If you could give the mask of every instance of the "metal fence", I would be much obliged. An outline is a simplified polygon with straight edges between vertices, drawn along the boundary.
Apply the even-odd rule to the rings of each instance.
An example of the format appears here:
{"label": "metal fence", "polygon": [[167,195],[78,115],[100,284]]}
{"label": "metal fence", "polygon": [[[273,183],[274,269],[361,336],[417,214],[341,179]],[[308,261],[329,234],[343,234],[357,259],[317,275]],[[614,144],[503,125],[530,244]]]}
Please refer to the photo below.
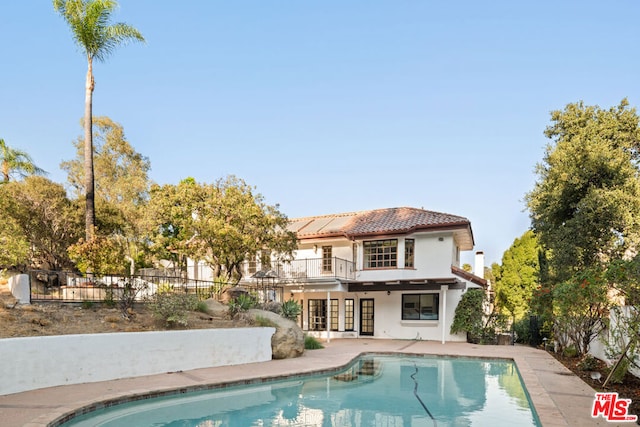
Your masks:
{"label": "metal fence", "polygon": [[[50,301],[74,303],[91,302],[116,302],[121,300],[126,292],[135,292],[135,300],[143,302],[159,292],[189,293],[197,295],[200,300],[211,298],[220,299],[223,292],[227,289],[236,286],[228,283],[189,279],[167,275],[158,276],[146,275],[123,276],[119,275],[106,275],[102,276],[90,275],[82,276],[76,273],[61,271],[29,270],[31,301],[37,302]],[[252,283],[243,283],[242,288],[255,297],[257,301],[262,303],[274,301],[283,302],[284,295],[283,287],[271,280],[256,280]]]}
{"label": "metal fence", "polygon": [[90,302],[119,301],[126,290],[135,292],[137,300],[142,301],[159,292],[180,292],[196,294],[201,300],[213,297],[218,298],[223,290],[230,286],[229,284],[209,281],[186,279],[180,277],[140,275],[129,276],[113,275],[88,275],[82,276],[72,272],[35,270],[29,270],[31,301]]}

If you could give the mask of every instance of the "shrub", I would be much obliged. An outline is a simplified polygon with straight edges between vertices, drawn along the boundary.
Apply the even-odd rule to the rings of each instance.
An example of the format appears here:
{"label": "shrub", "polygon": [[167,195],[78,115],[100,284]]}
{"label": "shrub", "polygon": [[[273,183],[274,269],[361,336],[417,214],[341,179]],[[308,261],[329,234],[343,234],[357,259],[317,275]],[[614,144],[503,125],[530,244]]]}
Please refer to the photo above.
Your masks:
{"label": "shrub", "polygon": [[177,325],[188,326],[187,315],[187,311],[194,311],[197,307],[198,303],[196,295],[179,293],[178,294],[170,293],[160,293],[154,295],[153,299],[150,306],[155,316],[159,319],[164,321],[166,325],[171,327]]}
{"label": "shrub", "polygon": [[277,324],[271,320],[267,318],[260,316],[256,316],[255,319],[255,323],[257,326],[266,327],[277,327]]}
{"label": "shrub", "polygon": [[516,336],[516,342],[526,344],[531,344],[530,318],[526,317],[515,322],[513,326]]}
{"label": "shrub", "polygon": [[195,311],[197,311],[203,313],[208,313],[208,308],[207,304],[204,301],[198,300],[196,304]]}
{"label": "shrub", "polygon": [[577,366],[580,370],[587,371],[592,371],[597,369],[598,367],[598,359],[590,355],[585,355],[580,361]]}
{"label": "shrub", "polygon": [[296,321],[298,317],[302,310],[302,306],[296,301],[291,299],[283,303],[281,309],[281,315],[287,319],[294,321]]}
{"label": "shrub", "polygon": [[623,383],[630,364],[628,357],[624,357],[617,366],[615,370],[611,375],[610,380],[612,383],[619,384]]}
{"label": "shrub", "polygon": [[578,351],[576,347],[572,345],[572,346],[567,347],[563,350],[563,354],[565,357],[569,357],[572,358],[577,356],[578,355]]}
{"label": "shrub", "polygon": [[92,301],[84,300],[82,302],[82,308],[85,309],[92,309],[94,305],[94,304]]}
{"label": "shrub", "polygon": [[247,294],[241,294],[236,298],[231,300],[229,304],[229,311],[232,316],[236,315],[236,314],[241,312],[245,312],[252,308],[257,304],[254,298]]}
{"label": "shrub", "polygon": [[111,308],[115,307],[117,303],[115,299],[113,287],[107,287],[105,291],[105,295],[103,301],[104,305],[107,307]]}
{"label": "shrub", "polygon": [[305,341],[304,343],[305,349],[309,350],[320,349],[324,348],[324,347],[315,337],[306,335],[305,337]]}

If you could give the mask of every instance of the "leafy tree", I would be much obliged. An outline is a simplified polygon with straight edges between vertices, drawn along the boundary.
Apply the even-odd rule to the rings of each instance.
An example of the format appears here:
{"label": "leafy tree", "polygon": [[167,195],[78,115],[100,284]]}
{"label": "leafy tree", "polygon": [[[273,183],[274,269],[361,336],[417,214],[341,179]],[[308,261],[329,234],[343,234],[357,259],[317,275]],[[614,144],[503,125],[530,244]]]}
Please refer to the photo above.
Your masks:
{"label": "leafy tree", "polygon": [[[0,224],[0,271],[4,268],[19,268],[27,265],[29,261],[29,244],[24,234],[14,219],[8,215],[4,215]],[[5,197],[2,189],[0,186],[0,197]],[[5,203],[0,203],[1,206]]]}
{"label": "leafy tree", "polygon": [[543,162],[537,166],[538,180],[534,188],[526,197],[533,228],[547,254],[546,263],[541,265],[541,287],[534,297],[537,307],[542,308],[541,302],[552,302],[556,336],[558,340],[570,339],[579,352],[584,352],[601,327],[600,318],[608,313],[610,287],[602,276],[609,264],[621,260],[637,250],[640,242],[640,185],[638,165],[640,158],[639,142],[640,136],[639,117],[625,99],[616,107],[604,110],[596,106],[585,106],[582,102],[568,105],[565,110],[552,112],[552,125],[547,128],[544,134],[555,142],[548,145]]}
{"label": "leafy tree", "polygon": [[553,294],[556,338],[564,349],[574,344],[579,355],[587,354],[591,343],[604,328],[603,317],[608,315],[609,302],[607,292],[608,288],[602,270],[594,269],[585,270],[571,279],[560,283],[554,287]]}
{"label": "leafy tree", "polygon": [[58,269],[71,267],[71,263],[67,254],[67,248],[79,238],[80,224],[77,206],[67,198],[65,189],[60,185],[42,177],[31,176],[20,182],[10,182],[0,187],[0,208],[7,219],[5,225],[11,223],[11,231],[16,238],[29,244],[29,258],[32,266],[45,268]]}
{"label": "leafy tree", "polygon": [[196,260],[204,260],[214,271],[214,277],[229,282],[238,282],[242,276],[240,268],[245,259],[254,258],[263,250],[269,250],[277,257],[285,259],[291,256],[297,245],[295,234],[287,231],[288,219],[275,206],[267,205],[260,194],[255,194],[253,188],[240,179],[230,176],[219,180],[214,184],[198,184],[192,179],[183,180],[178,186],[168,185],[152,188],[149,212],[151,216],[151,225],[157,232],[154,239],[179,257],[186,256]]}
{"label": "leafy tree", "polygon": [[504,326],[504,318],[494,311],[487,315],[485,314],[488,301],[485,291],[481,289],[473,288],[465,292],[456,308],[453,321],[450,330],[452,334],[466,332],[468,342],[479,343],[492,343],[495,339],[497,328]]}
{"label": "leafy tree", "polygon": [[539,283],[539,255],[540,249],[535,234],[529,229],[519,238],[515,239],[511,247],[504,252],[495,285],[496,303],[500,310],[507,313],[516,321],[521,320],[530,309],[530,305],[533,294]]}
{"label": "leafy tree", "polygon": [[624,99],[619,106],[606,110],[591,106],[586,106],[581,102],[568,105],[565,110],[552,112],[552,125],[546,128],[545,135],[555,142],[547,146],[543,162],[537,166],[538,179],[533,190],[526,197],[534,231],[545,249],[549,250],[549,259],[553,281],[557,283],[567,280],[580,271],[620,258],[630,249],[637,248],[640,241],[640,182],[638,178],[638,142],[640,138],[639,118],[634,109],[628,108],[628,102]]}
{"label": "leafy tree", "polygon": [[78,243],[71,245],[68,249],[70,259],[76,263],[76,267],[84,274],[90,273],[95,275],[114,274],[125,274],[126,270],[125,257],[123,251],[123,247],[113,238],[101,235],[96,235],[92,240],[88,241],[81,239]]}
{"label": "leafy tree", "polygon": [[43,175],[47,173],[44,170],[36,166],[30,156],[25,152],[8,146],[4,140],[0,138],[0,171],[2,174],[4,184],[9,181],[11,177],[16,175],[23,177],[30,175]]}
{"label": "leafy tree", "polygon": [[[96,219],[99,226],[98,232],[109,237],[115,243],[119,243],[122,248],[118,251],[133,263],[146,253],[146,243],[143,238],[144,230],[143,211],[149,198],[150,181],[148,175],[150,164],[149,159],[136,152],[126,138],[123,127],[107,117],[96,117],[93,122],[94,128],[94,166],[96,206]],[[68,172],[68,182],[78,198],[82,196],[85,170],[83,166],[84,148],[83,140],[80,138],[74,142],[77,152],[76,158],[62,163],[61,167]],[[95,245],[84,245],[85,250]],[[134,265],[129,270],[133,274]]]}
{"label": "leafy tree", "polygon": [[118,4],[116,0],[53,0],[54,10],[60,14],[70,27],[74,40],[86,56],[88,65],[85,88],[84,139],[84,171],[86,206],[85,219],[85,230],[86,240],[90,240],[93,235],[95,224],[95,201],[92,126],[92,98],[95,85],[93,73],[93,60],[103,61],[118,46],[131,41],[137,41],[144,42],[144,38],[138,30],[124,23],[109,24],[110,19]]}

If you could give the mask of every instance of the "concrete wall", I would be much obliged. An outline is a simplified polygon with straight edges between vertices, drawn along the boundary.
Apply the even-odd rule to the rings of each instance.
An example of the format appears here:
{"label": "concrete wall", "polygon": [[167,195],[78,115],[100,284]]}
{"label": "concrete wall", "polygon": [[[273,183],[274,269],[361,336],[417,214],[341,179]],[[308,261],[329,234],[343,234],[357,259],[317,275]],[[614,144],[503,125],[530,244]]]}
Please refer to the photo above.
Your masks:
{"label": "concrete wall", "polygon": [[8,285],[9,289],[13,296],[17,299],[20,304],[30,304],[30,291],[29,276],[25,274],[20,274],[12,276],[8,279]]}
{"label": "concrete wall", "polygon": [[54,386],[92,382],[202,368],[268,361],[272,358],[271,338],[275,331],[272,327],[259,328],[209,329],[173,331],[115,333],[15,338],[0,339],[0,395]]}

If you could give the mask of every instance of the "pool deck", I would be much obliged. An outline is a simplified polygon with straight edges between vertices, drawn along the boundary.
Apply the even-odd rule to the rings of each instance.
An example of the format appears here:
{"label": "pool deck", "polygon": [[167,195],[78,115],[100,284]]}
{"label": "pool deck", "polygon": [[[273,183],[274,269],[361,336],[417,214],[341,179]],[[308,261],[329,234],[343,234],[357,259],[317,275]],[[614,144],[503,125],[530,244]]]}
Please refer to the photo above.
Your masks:
{"label": "pool deck", "polygon": [[543,426],[633,426],[633,423],[609,423],[602,418],[592,419],[591,412],[595,392],[592,388],[544,351],[524,346],[487,346],[464,343],[442,343],[429,341],[379,340],[370,339],[340,339],[325,343],[325,349],[306,351],[303,356],[295,359],[275,360],[266,362],[162,374],[94,383],[54,387],[0,396],[0,425],[7,427],[42,427],[77,409],[109,399],[117,399],[126,396],[145,394],[152,392],[194,388],[207,384],[246,381],[256,378],[287,376],[309,372],[328,370],[344,366],[361,353],[377,352],[503,358],[513,359],[517,365]]}

